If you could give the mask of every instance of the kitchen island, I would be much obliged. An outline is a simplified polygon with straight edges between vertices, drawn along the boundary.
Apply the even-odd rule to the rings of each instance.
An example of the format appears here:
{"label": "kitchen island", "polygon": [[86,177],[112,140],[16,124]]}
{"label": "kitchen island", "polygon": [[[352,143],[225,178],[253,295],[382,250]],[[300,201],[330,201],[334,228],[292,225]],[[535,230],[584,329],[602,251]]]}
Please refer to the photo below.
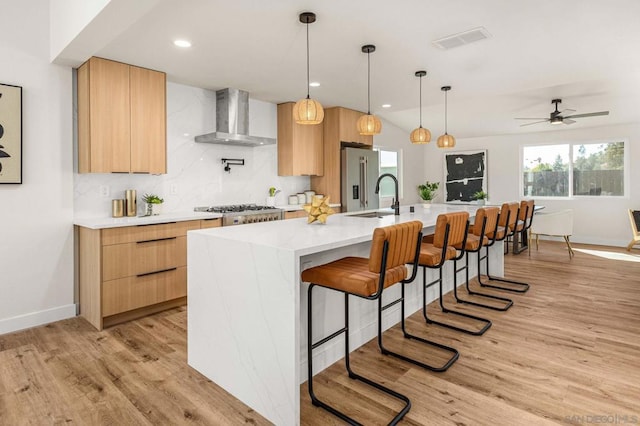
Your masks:
{"label": "kitchen island", "polygon": [[[415,220],[423,221],[425,233],[432,232],[439,213],[467,210],[473,218],[477,206],[452,206],[435,204],[427,208],[417,205],[414,213],[409,212],[409,206],[402,206],[400,216],[390,215],[379,218],[353,217],[349,213],[330,216],[326,225],[307,224],[305,218],[207,230],[189,231],[188,236],[188,364],[275,424],[291,425],[300,424],[300,384],[306,381],[306,293],[308,285],[300,280],[301,270],[347,256],[368,256],[373,230],[378,227]],[[326,335],[343,326],[343,297],[338,293],[318,289],[315,306],[314,336]],[[376,337],[376,304],[353,297],[350,311],[351,351]],[[336,338],[333,344],[324,345],[314,356],[315,374],[343,357],[344,340]],[[421,308],[422,294],[422,274],[418,274],[417,281],[407,286],[407,316]],[[492,247],[491,266],[493,275],[503,275],[503,244],[497,243]],[[382,327],[386,329],[399,322],[400,306],[384,311]],[[452,264],[445,266],[445,291],[452,290]],[[384,299],[398,297],[400,285],[385,290]],[[427,291],[427,301],[436,300],[437,285]],[[437,272],[429,270],[426,279],[431,281]],[[470,272],[475,277],[476,271],[473,265]]]}

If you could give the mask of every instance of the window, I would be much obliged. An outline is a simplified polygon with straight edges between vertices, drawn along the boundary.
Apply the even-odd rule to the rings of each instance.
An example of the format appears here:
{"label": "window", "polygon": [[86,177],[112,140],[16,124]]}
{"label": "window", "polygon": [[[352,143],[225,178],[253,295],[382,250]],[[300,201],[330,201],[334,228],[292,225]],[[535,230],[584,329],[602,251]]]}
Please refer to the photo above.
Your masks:
{"label": "window", "polygon": [[[400,151],[396,150],[380,148],[376,148],[379,152],[379,160],[380,158],[379,171],[380,174],[389,173],[395,176],[399,182],[399,197],[402,198],[401,172],[400,170],[401,166]],[[380,185],[379,198],[388,197],[395,197],[395,189],[394,182],[389,178],[381,180]]]}
{"label": "window", "polygon": [[527,146],[523,147],[523,161],[522,165],[523,187],[523,196],[534,197],[569,197],[592,196],[624,196],[625,190],[625,143],[620,140],[610,142],[600,142]]}

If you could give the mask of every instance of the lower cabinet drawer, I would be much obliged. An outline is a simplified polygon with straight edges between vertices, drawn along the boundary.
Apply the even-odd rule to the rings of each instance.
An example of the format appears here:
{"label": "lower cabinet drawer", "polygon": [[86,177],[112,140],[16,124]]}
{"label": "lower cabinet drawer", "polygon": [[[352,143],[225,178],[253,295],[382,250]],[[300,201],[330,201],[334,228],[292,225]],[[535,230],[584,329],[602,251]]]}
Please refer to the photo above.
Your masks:
{"label": "lower cabinet drawer", "polygon": [[186,236],[170,238],[143,242],[112,245],[103,247],[102,262],[103,260],[102,280],[107,281],[137,275],[150,273],[175,267],[186,266],[186,244],[187,240]]}
{"label": "lower cabinet drawer", "polygon": [[187,269],[185,265],[174,269],[140,276],[135,276],[103,282],[102,289],[102,316],[108,316],[186,296],[187,292]]}

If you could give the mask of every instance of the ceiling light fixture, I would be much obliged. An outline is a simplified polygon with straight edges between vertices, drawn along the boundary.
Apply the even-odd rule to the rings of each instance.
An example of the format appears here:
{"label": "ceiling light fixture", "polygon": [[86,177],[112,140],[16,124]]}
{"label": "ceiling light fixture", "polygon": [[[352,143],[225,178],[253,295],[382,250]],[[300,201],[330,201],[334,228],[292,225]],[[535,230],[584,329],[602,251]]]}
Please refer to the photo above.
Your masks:
{"label": "ceiling light fixture", "polygon": [[382,106],[381,104],[382,108],[389,108],[393,105],[389,104],[382,104]]}
{"label": "ceiling light fixture", "polygon": [[307,43],[306,47],[307,57],[307,97],[295,103],[293,110],[293,118],[297,124],[312,125],[322,123],[324,116],[324,111],[322,105],[317,101],[310,98],[309,85],[310,87],[309,60],[309,24],[316,22],[316,15],[311,12],[304,12],[299,15],[300,22],[306,24]]}
{"label": "ceiling light fixture", "polygon": [[437,144],[438,148],[451,148],[455,146],[456,142],[455,137],[447,133],[447,91],[451,90],[451,86],[444,86],[440,89],[445,92],[445,133],[438,137]]}
{"label": "ceiling light fixture", "polygon": [[423,70],[415,72],[415,76],[420,78],[420,95],[419,100],[420,110],[420,123],[419,127],[413,130],[410,135],[410,139],[411,143],[416,144],[425,144],[431,142],[431,133],[429,130],[422,127],[422,77],[426,76],[427,72]]}
{"label": "ceiling light fixture", "polygon": [[360,135],[372,135],[379,134],[382,128],[382,124],[379,118],[371,114],[370,109],[370,53],[374,52],[376,48],[374,45],[364,45],[361,49],[363,53],[367,53],[368,63],[368,110],[367,114],[360,117],[357,122],[357,128]]}
{"label": "ceiling light fixture", "polygon": [[320,85],[320,83],[318,82],[312,82],[308,85],[311,87],[319,87]]}
{"label": "ceiling light fixture", "polygon": [[175,40],[174,43],[175,46],[185,48],[191,47],[191,42],[190,42],[186,40]]}

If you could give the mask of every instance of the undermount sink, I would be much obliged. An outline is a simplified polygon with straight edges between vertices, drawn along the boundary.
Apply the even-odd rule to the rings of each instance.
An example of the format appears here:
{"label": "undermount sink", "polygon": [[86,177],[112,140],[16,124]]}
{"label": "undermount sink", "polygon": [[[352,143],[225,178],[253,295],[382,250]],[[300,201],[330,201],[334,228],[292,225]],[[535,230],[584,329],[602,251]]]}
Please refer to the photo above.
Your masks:
{"label": "undermount sink", "polygon": [[389,215],[393,215],[395,213],[393,212],[374,211],[372,212],[361,213],[355,214],[349,214],[348,216],[354,217],[373,218],[381,218]]}

